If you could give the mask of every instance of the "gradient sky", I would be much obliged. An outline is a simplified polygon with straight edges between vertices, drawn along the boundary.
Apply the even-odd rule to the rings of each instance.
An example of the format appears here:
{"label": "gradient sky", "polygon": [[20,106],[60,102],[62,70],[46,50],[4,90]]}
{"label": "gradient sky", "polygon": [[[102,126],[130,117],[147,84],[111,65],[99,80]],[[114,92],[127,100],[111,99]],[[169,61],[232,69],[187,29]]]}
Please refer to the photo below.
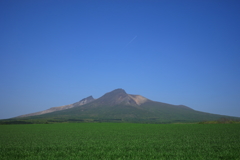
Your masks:
{"label": "gradient sky", "polygon": [[44,110],[49,108],[73,103],[91,95],[96,98],[117,88],[123,88],[128,94],[139,94],[153,100],[173,104],[183,104],[196,110],[213,113],[240,117],[240,0],[180,0],[147,0],[143,1],[119,0],[88,0],[84,1],[76,0],[41,0],[37,1],[29,0],[0,0],[0,119],[9,118],[25,114]]}

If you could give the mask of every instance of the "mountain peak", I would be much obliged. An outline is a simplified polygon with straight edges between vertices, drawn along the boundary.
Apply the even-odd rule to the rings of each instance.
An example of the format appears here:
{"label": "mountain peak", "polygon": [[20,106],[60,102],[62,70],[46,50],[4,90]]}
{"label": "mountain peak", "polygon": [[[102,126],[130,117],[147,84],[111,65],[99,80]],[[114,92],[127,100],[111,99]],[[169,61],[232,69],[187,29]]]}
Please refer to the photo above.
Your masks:
{"label": "mountain peak", "polygon": [[115,105],[120,103],[121,99],[127,96],[127,93],[122,89],[116,89],[112,91],[105,94],[101,97],[98,99],[96,100],[102,104]]}
{"label": "mountain peak", "polygon": [[98,102],[102,103],[100,104],[111,105],[117,105],[121,104],[133,106],[141,105],[143,103],[147,101],[147,99],[141,96],[135,95],[131,95],[126,93],[124,89],[119,88],[107,93],[98,99]]}
{"label": "mountain peak", "polygon": [[107,93],[116,94],[122,94],[120,93],[125,94],[127,94],[124,89],[119,88],[114,90],[110,92]]}
{"label": "mountain peak", "polygon": [[86,104],[91,102],[95,100],[92,96],[89,96],[81,100],[80,101],[73,104],[75,106],[73,107]]}

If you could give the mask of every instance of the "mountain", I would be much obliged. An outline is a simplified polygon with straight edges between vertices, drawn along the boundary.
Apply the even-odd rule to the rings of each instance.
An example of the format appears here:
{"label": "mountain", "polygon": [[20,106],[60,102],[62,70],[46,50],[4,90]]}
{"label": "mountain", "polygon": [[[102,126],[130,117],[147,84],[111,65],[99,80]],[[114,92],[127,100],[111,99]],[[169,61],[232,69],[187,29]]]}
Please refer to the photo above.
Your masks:
{"label": "mountain", "polygon": [[193,109],[183,105],[175,105],[159,102],[153,101],[144,97],[140,95],[136,95],[128,94],[122,89],[117,89],[103,95],[103,96],[95,100],[92,96],[85,98],[78,102],[72,104],[59,107],[54,107],[47,110],[30,114],[20,116],[12,119],[18,120],[33,121],[55,122],[76,121],[88,121],[127,122],[138,122],[161,123],[184,122],[192,122],[207,121],[216,120],[222,118],[235,118],[233,117],[225,116],[214,114],[206,113],[194,110]]}

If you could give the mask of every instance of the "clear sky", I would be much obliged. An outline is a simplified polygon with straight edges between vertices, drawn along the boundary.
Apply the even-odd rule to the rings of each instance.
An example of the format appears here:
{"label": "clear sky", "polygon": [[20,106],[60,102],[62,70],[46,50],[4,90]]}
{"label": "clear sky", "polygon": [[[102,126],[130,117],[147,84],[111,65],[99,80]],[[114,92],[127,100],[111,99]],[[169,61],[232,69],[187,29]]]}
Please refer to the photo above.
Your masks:
{"label": "clear sky", "polygon": [[25,114],[44,110],[49,108],[73,103],[91,95],[96,98],[117,88],[123,88],[128,94],[139,94],[152,100],[173,104],[183,104],[196,110],[213,113],[240,117],[240,0],[234,0],[174,0],[100,0],[33,0],[0,0],[0,7],[0,119],[9,118]]}

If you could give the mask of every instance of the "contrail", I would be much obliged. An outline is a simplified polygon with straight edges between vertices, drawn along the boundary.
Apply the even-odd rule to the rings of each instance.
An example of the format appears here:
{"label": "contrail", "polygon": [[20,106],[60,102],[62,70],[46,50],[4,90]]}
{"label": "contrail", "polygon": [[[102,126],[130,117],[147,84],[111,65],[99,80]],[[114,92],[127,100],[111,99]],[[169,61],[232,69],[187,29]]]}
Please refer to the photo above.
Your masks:
{"label": "contrail", "polygon": [[137,36],[135,36],[123,49],[124,49],[131,43],[135,40],[136,37],[137,39]]}

